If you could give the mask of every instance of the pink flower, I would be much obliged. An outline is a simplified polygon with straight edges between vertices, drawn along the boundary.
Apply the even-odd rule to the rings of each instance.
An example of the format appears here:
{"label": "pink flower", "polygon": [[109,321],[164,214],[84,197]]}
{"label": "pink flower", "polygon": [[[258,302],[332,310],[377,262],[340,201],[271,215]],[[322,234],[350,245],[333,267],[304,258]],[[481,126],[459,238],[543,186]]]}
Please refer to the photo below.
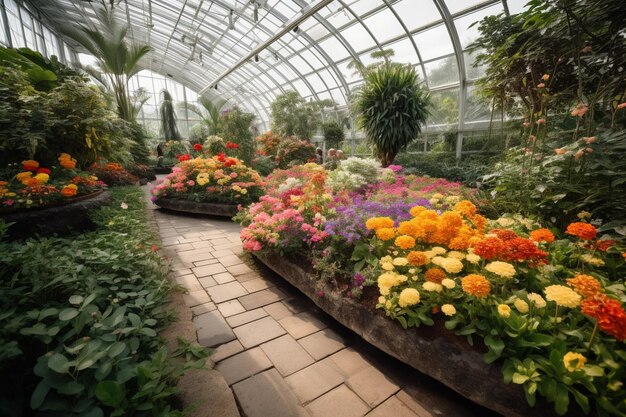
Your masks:
{"label": "pink flower", "polygon": [[555,148],[554,150],[557,155],[563,155],[567,153],[567,150],[566,150],[562,148]]}
{"label": "pink flower", "polygon": [[3,204],[8,207],[14,206],[13,205],[15,201],[12,199],[8,199],[3,202]]}
{"label": "pink flower", "polygon": [[571,111],[571,115],[575,117],[583,117],[586,113],[588,110],[588,106],[582,103],[579,103],[577,107],[573,110]]}
{"label": "pink flower", "polygon": [[545,124],[546,122],[547,121],[543,118],[539,119],[536,122],[536,124],[541,125],[541,124]]}
{"label": "pink flower", "polygon": [[592,52],[592,46],[586,46],[581,49],[581,53],[588,53]]}
{"label": "pink flower", "polygon": [[588,147],[584,149],[586,150],[585,151],[589,153],[593,153],[593,149],[589,147]]}
{"label": "pink flower", "polygon": [[549,80],[550,76],[549,74],[545,74],[540,78],[544,81],[545,81]]}
{"label": "pink flower", "polygon": [[582,138],[586,144],[591,144],[595,143],[597,138],[594,136],[590,137],[584,137]]}
{"label": "pink flower", "polygon": [[531,124],[527,121],[525,121],[524,123],[523,121],[523,126],[525,127],[529,127],[530,125]]}
{"label": "pink flower", "polygon": [[584,151],[585,150],[581,149],[577,151],[574,156],[576,159],[580,159],[584,154]]}
{"label": "pink flower", "polygon": [[535,135],[530,135],[529,137],[529,141],[533,142],[537,139]]}
{"label": "pink flower", "polygon": [[618,104],[617,107],[618,110],[626,108],[626,102],[625,102]]}
{"label": "pink flower", "polygon": [[230,177],[234,179],[235,178],[237,178],[238,174],[236,172],[232,172],[230,175]]}
{"label": "pink flower", "polygon": [[543,83],[539,83],[537,86],[537,88],[545,88],[545,84]]}

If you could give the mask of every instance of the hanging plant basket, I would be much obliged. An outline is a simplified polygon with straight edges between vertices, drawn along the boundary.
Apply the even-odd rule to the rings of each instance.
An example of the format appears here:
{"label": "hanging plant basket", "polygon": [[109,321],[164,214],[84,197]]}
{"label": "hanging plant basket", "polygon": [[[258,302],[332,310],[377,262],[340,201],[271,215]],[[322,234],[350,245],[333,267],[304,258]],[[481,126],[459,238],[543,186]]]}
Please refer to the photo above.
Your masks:
{"label": "hanging plant basket", "polygon": [[71,198],[59,203],[44,206],[25,209],[0,209],[0,218],[7,223],[14,223],[8,228],[7,238],[12,239],[22,239],[36,235],[65,235],[70,233],[92,229],[94,225],[89,216],[92,210],[111,203],[111,192],[102,190],[92,193]]}
{"label": "hanging plant basket", "polygon": [[237,205],[233,204],[208,203],[196,202],[186,200],[163,198],[158,198],[153,203],[164,209],[180,212],[215,216],[226,217],[230,218],[237,214],[238,210]]}

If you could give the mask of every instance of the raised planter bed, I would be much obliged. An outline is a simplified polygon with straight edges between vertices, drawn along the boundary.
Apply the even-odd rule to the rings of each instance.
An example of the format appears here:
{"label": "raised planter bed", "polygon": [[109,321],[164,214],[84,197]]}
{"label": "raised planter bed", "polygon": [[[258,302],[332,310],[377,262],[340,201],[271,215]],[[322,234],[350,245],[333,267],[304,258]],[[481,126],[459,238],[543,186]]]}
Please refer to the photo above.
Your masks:
{"label": "raised planter bed", "polygon": [[182,200],[163,198],[157,198],[154,203],[162,208],[175,211],[182,212],[227,217],[233,217],[237,212],[237,205],[212,203],[200,203],[186,200]]}
{"label": "raised planter bed", "polygon": [[74,232],[88,230],[94,227],[89,215],[91,211],[111,202],[111,195],[109,191],[97,191],[97,192],[77,197],[64,204],[47,206],[7,212],[0,212],[0,218],[7,223],[15,223],[8,228],[7,238],[12,239],[23,239],[37,234],[42,235],[64,235]]}
{"label": "raised planter bed", "polygon": [[161,167],[157,166],[158,167],[154,167],[154,171],[156,175],[166,175],[171,173],[172,171],[172,166],[165,166]]}
{"label": "raised planter bed", "polygon": [[551,405],[538,399],[538,404],[533,408],[527,404],[522,387],[518,385],[504,383],[500,364],[486,364],[483,359],[483,354],[469,346],[463,338],[458,337],[444,328],[441,322],[432,327],[424,326],[407,330],[403,329],[400,324],[374,312],[356,301],[341,296],[331,288],[323,285],[296,263],[278,255],[253,253],[259,260],[301,291],[326,313],[376,347],[425,374],[439,381],[468,399],[508,417],[549,416],[556,416]]}

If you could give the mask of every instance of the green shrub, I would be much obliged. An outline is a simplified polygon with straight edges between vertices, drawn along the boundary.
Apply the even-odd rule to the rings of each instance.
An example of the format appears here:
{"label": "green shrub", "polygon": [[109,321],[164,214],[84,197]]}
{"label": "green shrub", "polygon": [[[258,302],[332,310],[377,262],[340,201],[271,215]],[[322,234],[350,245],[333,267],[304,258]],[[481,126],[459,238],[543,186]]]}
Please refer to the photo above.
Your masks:
{"label": "green shrub", "polygon": [[280,142],[277,149],[276,161],[280,169],[285,169],[291,166],[296,165],[303,164],[311,161],[315,161],[315,147],[308,142],[298,139],[295,137],[283,137]]}

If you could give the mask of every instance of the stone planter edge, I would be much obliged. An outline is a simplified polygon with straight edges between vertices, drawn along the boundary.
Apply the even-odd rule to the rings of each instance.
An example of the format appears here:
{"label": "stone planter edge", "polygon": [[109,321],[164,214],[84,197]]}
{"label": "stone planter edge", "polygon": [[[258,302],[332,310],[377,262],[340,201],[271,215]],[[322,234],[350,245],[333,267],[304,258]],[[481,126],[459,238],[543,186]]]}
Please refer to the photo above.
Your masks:
{"label": "stone planter edge", "polygon": [[164,209],[188,213],[227,217],[232,217],[238,212],[237,205],[222,204],[214,203],[200,203],[184,200],[179,200],[163,198],[159,198],[155,200],[154,204]]}

